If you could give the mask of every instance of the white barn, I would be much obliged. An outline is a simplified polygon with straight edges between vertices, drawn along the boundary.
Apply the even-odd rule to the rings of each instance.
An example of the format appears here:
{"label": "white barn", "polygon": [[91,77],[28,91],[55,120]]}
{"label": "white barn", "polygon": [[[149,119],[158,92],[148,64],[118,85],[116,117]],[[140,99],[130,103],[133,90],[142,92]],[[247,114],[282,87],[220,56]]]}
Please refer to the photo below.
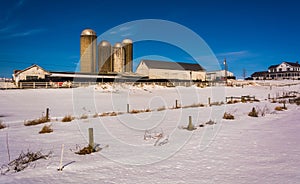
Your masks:
{"label": "white barn", "polygon": [[216,71],[212,71],[206,72],[206,80],[209,81],[217,81],[224,80],[226,76],[228,77],[232,77],[235,75],[232,72],[223,70],[218,70]]}
{"label": "white barn", "polygon": [[29,80],[34,80],[45,79],[46,77],[46,76],[50,75],[50,73],[39,66],[37,65],[33,65],[23,70],[18,70],[14,72],[13,76],[13,80],[14,80],[16,85],[18,86],[19,82],[22,81]]}
{"label": "white barn", "polygon": [[201,66],[198,64],[185,63],[177,62],[157,61],[155,60],[141,60],[141,61],[137,68],[136,73],[140,75],[144,75],[149,77],[149,79],[158,79],[179,80],[195,80],[204,81],[205,79],[205,69]]}

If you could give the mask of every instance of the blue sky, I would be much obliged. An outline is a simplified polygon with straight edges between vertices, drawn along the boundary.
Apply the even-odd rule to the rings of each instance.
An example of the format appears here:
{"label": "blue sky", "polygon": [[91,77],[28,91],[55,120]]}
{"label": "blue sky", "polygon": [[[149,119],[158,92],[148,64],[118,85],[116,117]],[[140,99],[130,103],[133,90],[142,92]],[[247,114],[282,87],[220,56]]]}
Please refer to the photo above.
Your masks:
{"label": "blue sky", "polygon": [[[51,0],[0,0],[0,77],[10,77],[14,69],[23,69],[33,64],[37,64],[50,71],[74,71],[79,61],[79,37],[82,30],[86,28],[93,28],[99,35],[114,27],[127,22],[142,19],[161,19],[176,22],[192,30],[200,36],[209,46],[221,63],[226,56],[229,68],[237,77],[241,77],[244,67],[248,76],[255,71],[266,70],[269,65],[279,63],[283,61],[300,61],[300,15],[299,11],[300,5],[299,1],[286,0],[282,1],[270,0],[216,0],[204,1],[200,0],[170,1],[153,0],[149,1],[109,1],[91,0],[87,1]],[[134,57],[139,58],[145,55],[157,54],[146,46],[150,43],[136,43],[134,49]],[[189,62],[189,58],[180,54],[176,55],[170,50],[164,49],[162,44],[158,54],[164,57],[170,57],[175,60]]]}

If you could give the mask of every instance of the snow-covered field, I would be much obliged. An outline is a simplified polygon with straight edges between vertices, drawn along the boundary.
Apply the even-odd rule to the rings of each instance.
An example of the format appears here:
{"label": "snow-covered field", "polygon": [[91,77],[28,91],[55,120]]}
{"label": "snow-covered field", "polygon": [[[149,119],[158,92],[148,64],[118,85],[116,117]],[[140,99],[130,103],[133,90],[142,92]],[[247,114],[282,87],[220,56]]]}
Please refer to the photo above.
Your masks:
{"label": "snow-covered field", "polygon": [[[17,158],[21,152],[42,150],[43,153],[53,152],[48,160],[42,159],[34,162],[27,168],[17,173],[9,172],[4,175],[0,175],[0,183],[152,183],[299,183],[300,179],[300,112],[300,106],[293,104],[286,104],[288,110],[275,112],[274,108],[283,104],[269,102],[268,95],[272,98],[291,91],[300,92],[300,84],[296,81],[272,81],[272,83],[259,83],[255,85],[240,87],[226,87],[219,86],[203,88],[191,87],[184,87],[168,88],[157,86],[136,86],[116,85],[92,86],[84,88],[66,89],[6,90],[0,90],[0,118],[8,127],[0,130],[0,164],[5,165],[9,163],[8,149],[11,160]],[[51,124],[54,131],[48,134],[42,134],[38,133],[45,124],[30,126],[24,126],[24,121],[38,118],[44,115],[46,107],[50,109]],[[260,102],[242,103],[208,106],[208,97],[211,102],[225,102],[225,97],[244,95],[255,96]],[[78,155],[74,153],[88,144],[88,128],[93,128],[95,141],[103,150],[88,155]],[[254,106],[260,112],[265,112],[265,116],[249,117],[248,114]],[[181,127],[188,125],[190,115],[197,129],[189,132]],[[62,143],[64,144],[63,163],[64,167],[63,171],[56,171],[60,164]],[[96,113],[101,114],[107,112],[115,112],[120,114],[116,116],[93,117]],[[235,116],[234,120],[222,120],[224,112],[229,112]],[[76,119],[71,122],[60,122],[65,115],[73,115]],[[151,111],[135,114],[127,113],[127,103],[130,111],[148,109]],[[217,124],[198,127],[210,120]],[[182,108],[174,109],[176,99]],[[203,104],[203,107],[188,107],[194,104]],[[79,119],[83,115],[87,115],[88,119]],[[161,139],[154,137],[162,132]]]}

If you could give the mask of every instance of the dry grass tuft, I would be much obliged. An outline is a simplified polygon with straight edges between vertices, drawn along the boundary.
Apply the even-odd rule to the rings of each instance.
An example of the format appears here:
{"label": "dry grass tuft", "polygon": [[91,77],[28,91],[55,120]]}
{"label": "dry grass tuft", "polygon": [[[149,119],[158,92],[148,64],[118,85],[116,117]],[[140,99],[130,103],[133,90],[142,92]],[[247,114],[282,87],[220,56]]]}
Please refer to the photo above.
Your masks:
{"label": "dry grass tuft", "polygon": [[220,106],[224,104],[224,102],[222,101],[220,102],[214,102],[210,103],[210,106]]}
{"label": "dry grass tuft", "polygon": [[132,114],[134,114],[147,112],[151,112],[151,109],[147,108],[149,109],[139,110],[134,109],[129,112]]}
{"label": "dry grass tuft", "polygon": [[62,120],[62,122],[70,122],[75,119],[75,118],[70,115],[66,115]]}
{"label": "dry grass tuft", "polygon": [[109,116],[117,116],[117,115],[122,113],[112,112],[105,112],[99,115],[100,117]]}
{"label": "dry grass tuft", "polygon": [[241,101],[235,100],[231,100],[226,103],[228,104],[232,104],[239,103]]}
{"label": "dry grass tuft", "polygon": [[25,121],[24,124],[26,126],[31,126],[40,124],[45,123],[51,121],[45,117],[42,117],[38,119]]}
{"label": "dry grass tuft", "polygon": [[3,129],[7,127],[7,125],[5,125],[0,119],[0,129]]}
{"label": "dry grass tuft", "polygon": [[144,112],[151,112],[151,109],[147,108],[149,109],[145,109]]}
{"label": "dry grass tuft", "polygon": [[34,165],[31,163],[40,159],[47,159],[51,156],[52,152],[51,151],[47,154],[44,154],[40,151],[36,152],[32,152],[28,150],[26,154],[22,151],[18,158],[17,158],[13,160],[9,163],[7,165],[3,165],[1,168],[1,175],[2,175],[19,172],[22,171],[28,167]]}
{"label": "dry grass tuft", "polygon": [[253,107],[251,112],[248,113],[248,116],[254,117],[258,117],[258,113],[254,107]]}
{"label": "dry grass tuft", "polygon": [[234,116],[232,114],[225,112],[223,116],[223,119],[232,120],[234,119]]}
{"label": "dry grass tuft", "polygon": [[93,116],[93,118],[95,118],[99,117],[99,114],[97,113],[96,112]]}
{"label": "dry grass tuft", "polygon": [[119,114],[116,112],[112,112],[108,115],[111,116],[117,116]]}
{"label": "dry grass tuft", "polygon": [[140,113],[143,111],[141,110],[136,110],[134,109],[130,111],[131,114],[135,114]]}
{"label": "dry grass tuft", "polygon": [[196,104],[197,103],[194,104],[181,107],[184,108],[191,108],[204,107],[205,105],[200,103]]}
{"label": "dry grass tuft", "polygon": [[94,149],[90,146],[86,146],[88,147],[85,147],[77,152],[75,152],[76,154],[83,155],[90,154],[94,152]]}
{"label": "dry grass tuft", "polygon": [[204,124],[211,125],[213,125],[217,123],[211,120],[209,120],[209,121]]}
{"label": "dry grass tuft", "polygon": [[164,106],[162,107],[160,107],[156,110],[158,111],[162,111],[166,110],[166,107]]}
{"label": "dry grass tuft", "polygon": [[276,106],[275,109],[276,111],[280,111],[287,110],[287,108],[282,106]]}
{"label": "dry grass tuft", "polygon": [[44,125],[40,132],[38,133],[40,134],[49,133],[53,132],[53,130],[51,126],[52,125]]}
{"label": "dry grass tuft", "polygon": [[81,115],[80,119],[88,119],[88,115],[84,114],[82,115]]}

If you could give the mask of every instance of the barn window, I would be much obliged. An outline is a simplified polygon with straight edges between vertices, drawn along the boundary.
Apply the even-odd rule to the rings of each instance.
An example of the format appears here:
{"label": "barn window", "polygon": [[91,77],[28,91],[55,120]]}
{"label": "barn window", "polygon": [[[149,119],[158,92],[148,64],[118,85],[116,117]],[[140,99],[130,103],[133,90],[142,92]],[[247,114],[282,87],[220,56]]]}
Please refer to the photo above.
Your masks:
{"label": "barn window", "polygon": [[26,80],[37,80],[38,78],[38,76],[26,76]]}

